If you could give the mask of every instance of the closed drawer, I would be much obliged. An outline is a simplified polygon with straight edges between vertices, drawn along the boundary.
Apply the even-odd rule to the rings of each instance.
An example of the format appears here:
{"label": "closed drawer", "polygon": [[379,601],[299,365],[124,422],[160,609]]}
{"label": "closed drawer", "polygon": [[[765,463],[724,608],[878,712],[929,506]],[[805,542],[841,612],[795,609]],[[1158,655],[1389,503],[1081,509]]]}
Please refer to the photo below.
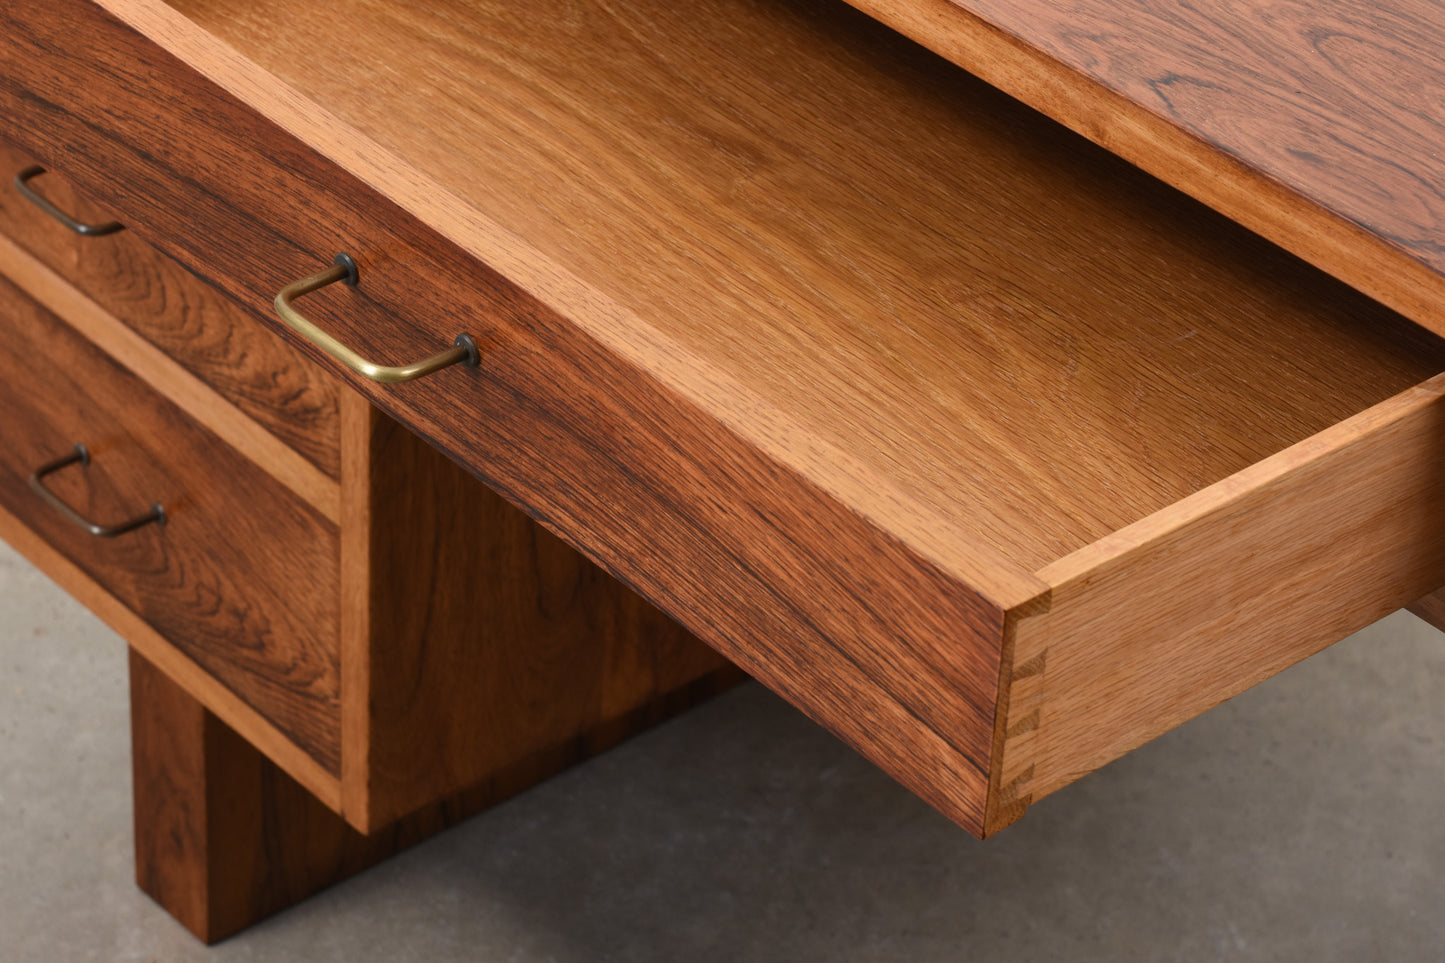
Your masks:
{"label": "closed drawer", "polygon": [[[331,524],[6,281],[0,282],[0,505],[60,551],[200,667],[241,698],[334,774],[339,768],[337,532]],[[143,517],[158,503],[164,511],[164,524],[152,522],[113,537],[98,537],[77,525],[31,487],[31,473],[73,452],[78,443],[86,448],[89,463],[73,463],[47,474],[40,481],[68,509],[103,526]]]}
{"label": "closed drawer", "polygon": [[[360,263],[360,286],[330,285],[297,304],[365,356],[405,362],[473,334],[482,358],[394,388],[347,376],[382,406],[975,833],[1006,826],[1032,801],[1445,582],[1445,482],[1438,473],[1445,352],[1438,340],[840,7],[648,0],[579,17],[568,3],[518,19],[512,5],[482,1],[436,10],[349,0],[338,5],[191,0],[177,4],[16,0],[0,16],[0,103],[26,149],[66,170],[165,251],[253,307],[346,250]],[[339,21],[350,31],[334,54],[312,41]]]}
{"label": "closed drawer", "polygon": [[[0,232],[6,234],[95,301],[215,389],[237,407],[332,478],[339,477],[338,384],[283,341],[271,336],[255,319],[172,260],[124,229],[104,236],[83,236],[63,226],[21,195],[11,178],[34,167],[33,159],[0,140]],[[105,207],[80,196],[61,173],[47,172],[26,183],[33,191],[84,223],[99,225],[113,222]]]}

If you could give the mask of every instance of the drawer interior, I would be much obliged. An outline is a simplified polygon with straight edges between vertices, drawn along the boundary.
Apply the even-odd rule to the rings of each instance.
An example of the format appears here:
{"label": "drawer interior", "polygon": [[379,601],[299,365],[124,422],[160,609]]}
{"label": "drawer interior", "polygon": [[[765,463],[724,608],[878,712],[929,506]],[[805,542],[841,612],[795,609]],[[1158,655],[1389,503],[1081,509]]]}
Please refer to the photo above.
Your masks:
{"label": "drawer interior", "polygon": [[[902,503],[923,520],[910,534],[941,558],[971,553],[999,571],[1030,574],[1444,370],[1445,348],[1438,339],[844,6],[819,0],[640,0],[618,5],[445,0],[415,6],[382,0],[171,0],[170,5],[419,170],[622,310],[627,328],[592,332],[654,367],[670,386],[706,404],[759,447],[833,489],[869,517]],[[645,344],[685,365],[650,362],[636,344]],[[344,22],[346,44],[317,44]]]}

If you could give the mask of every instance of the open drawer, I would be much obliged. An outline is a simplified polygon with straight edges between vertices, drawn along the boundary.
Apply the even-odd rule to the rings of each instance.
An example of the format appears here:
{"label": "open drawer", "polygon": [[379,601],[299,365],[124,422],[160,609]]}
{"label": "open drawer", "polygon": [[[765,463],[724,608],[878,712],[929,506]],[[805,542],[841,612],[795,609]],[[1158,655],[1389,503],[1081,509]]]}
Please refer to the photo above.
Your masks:
{"label": "open drawer", "polygon": [[[840,5],[786,0],[640,0],[618,7],[478,0],[411,5],[372,0],[15,0],[0,13],[0,100],[25,148],[110,202],[137,232],[262,313],[280,288],[347,249],[362,266],[359,287],[329,286],[304,301],[306,312],[343,341],[384,359],[410,360],[466,331],[482,345],[480,364],[393,387],[350,376],[375,401],[974,833],[1003,827],[1035,799],[1445,582],[1445,406],[1441,341]],[[317,44],[345,24],[345,44]]]}

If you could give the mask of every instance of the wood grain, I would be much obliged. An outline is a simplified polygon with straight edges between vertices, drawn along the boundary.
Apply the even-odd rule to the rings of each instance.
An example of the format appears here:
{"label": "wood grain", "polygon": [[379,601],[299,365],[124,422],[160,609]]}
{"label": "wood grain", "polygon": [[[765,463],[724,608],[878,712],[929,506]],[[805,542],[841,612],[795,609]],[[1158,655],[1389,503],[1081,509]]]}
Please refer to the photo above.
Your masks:
{"label": "wood grain", "polygon": [[[5,337],[0,342],[0,421],[5,427],[5,449],[0,461],[0,502],[205,670],[255,708],[332,774],[339,775],[339,674],[337,666],[337,534],[332,525],[8,283],[0,279],[0,308],[5,320]],[[55,474],[46,483],[79,513],[105,522],[128,518],[159,502],[168,513],[165,527],[151,525],[115,539],[96,539],[51,510],[27,486],[32,469],[69,451],[79,441],[90,449],[92,464]]]}
{"label": "wood grain", "polygon": [[4,235],[0,233],[0,272],[49,311],[64,318],[68,324],[240,453],[257,464],[335,523],[340,517],[340,484],[260,425],[208,385],[105,310]]}
{"label": "wood grain", "polygon": [[488,780],[528,757],[582,742],[616,741],[744,678],[717,654],[365,400],[354,396],[359,427],[347,433],[346,466],[358,469],[345,477],[349,513],[347,535],[364,542],[342,570],[345,597],[365,606],[365,620],[343,621],[343,786],[346,818],[363,831],[372,831],[431,802]]}
{"label": "wood grain", "polygon": [[341,808],[340,779],[327,771],[257,711],[195,663],[81,569],[4,508],[0,506],[0,538],[125,639],[133,650],[213,711],[229,727],[238,732],[314,796],[335,811]]}
{"label": "wood grain", "polygon": [[368,839],[349,829],[342,820],[132,648],[130,662],[135,855],[137,884],[201,940],[212,944],[396,852],[414,840],[400,831]]}
{"label": "wood grain", "polygon": [[[363,287],[318,295],[307,305],[361,348],[382,358],[407,358],[467,323],[483,342],[488,364],[481,370],[453,369],[395,392],[364,386],[372,398],[424,435],[747,670],[800,704],[964,825],[980,829],[999,670],[999,608],[977,589],[861,512],[836,501],[825,486],[777,463],[705,412],[480,264],[166,54],[80,0],[26,3],[0,9],[0,101],[24,147],[114,203],[136,231],[237,297],[255,304],[346,245],[363,258]],[[1016,594],[1038,583],[1008,565],[992,566],[954,546],[958,564],[979,573],[979,582]],[[875,510],[895,505],[894,518],[917,518],[891,488],[869,485]]]}
{"label": "wood grain", "polygon": [[[103,308],[217,392],[332,479],[339,476],[337,383],[229,300],[129,232],[98,238],[79,237],[57,224],[8,186],[8,178],[34,161],[0,140],[0,173],[7,181],[0,188],[0,229]],[[32,185],[64,209],[98,220],[109,219],[104,206],[81,197],[60,173],[49,172]]]}
{"label": "wood grain", "polygon": [[616,727],[580,733],[574,742],[524,757],[491,773],[485,781],[439,800],[367,836],[358,833],[133,649],[130,659],[136,872],[138,884],[204,942],[213,943],[434,835],[613,744]]}
{"label": "wood grain", "polygon": [[1010,0],[850,0],[850,2],[1045,113],[1438,332],[1445,332],[1445,156],[1440,149],[1445,120],[1440,93],[1445,77],[1438,54],[1445,39],[1445,20],[1428,0],[1388,0],[1378,3],[1205,0],[1185,7],[1153,0],[1071,0],[1065,3]]}
{"label": "wood grain", "polygon": [[197,936],[210,942],[214,934],[210,896],[211,882],[207,864],[211,848],[207,767],[219,755],[206,722],[216,718],[132,649],[129,658],[131,701],[131,741],[136,879],[138,886],[163,906]]}
{"label": "wood grain", "polygon": [[1411,613],[1436,628],[1445,631],[1445,593],[1438,589],[1406,606]]}
{"label": "wood grain", "polygon": [[1439,376],[1160,513],[1041,570],[1052,591],[1034,604],[1009,613],[1011,652],[1010,686],[989,831],[1019,817],[1027,804],[1406,604],[1445,581],[1445,477],[1438,469],[1445,446],[1445,376]]}
{"label": "wood grain", "polygon": [[[968,556],[1038,568],[1417,381],[1414,369],[1375,391],[1349,374],[1373,323],[1397,331],[1398,320],[981,84],[838,3],[727,0],[679,5],[662,0],[586,8],[559,1],[520,18],[506,2],[437,2],[420,6],[357,0],[326,8],[282,0],[177,0],[172,5],[300,91],[630,314],[610,339],[631,346],[632,357],[783,464],[796,466],[868,516],[894,528],[898,501],[914,502],[945,534],[923,543],[961,572]],[[356,38],[334,61],[310,42],[334,15],[351,24]],[[1303,381],[1322,376],[1338,382],[1338,405],[1300,394]],[[649,326],[661,343],[650,358],[635,347]],[[585,304],[563,314],[583,326],[598,310]],[[426,103],[427,124],[413,122],[417,102]],[[1290,353],[1319,365],[1301,372]],[[866,488],[875,478],[889,500]]]}

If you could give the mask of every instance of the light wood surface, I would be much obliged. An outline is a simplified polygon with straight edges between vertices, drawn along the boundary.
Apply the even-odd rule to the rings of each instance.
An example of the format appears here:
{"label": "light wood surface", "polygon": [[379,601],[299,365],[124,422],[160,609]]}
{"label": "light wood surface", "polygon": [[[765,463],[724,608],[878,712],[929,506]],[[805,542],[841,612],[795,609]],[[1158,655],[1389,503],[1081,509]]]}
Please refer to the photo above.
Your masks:
{"label": "light wood surface", "polygon": [[1017,817],[1031,798],[1039,798],[1421,596],[1445,577],[1445,477],[1438,469],[1445,436],[1445,376],[1439,376],[1158,514],[1041,570],[1052,591],[1037,604],[1010,613],[1011,661],[1001,757],[996,760],[994,830]]}
{"label": "light wood surface", "polygon": [[1440,49],[1445,40],[1445,20],[1430,0],[1387,0],[1375,3],[1205,0],[1185,7],[1160,0],[850,0],[850,2],[1049,115],[1436,331],[1445,332],[1445,155],[1441,151]]}
{"label": "light wood surface", "polygon": [[[726,377],[726,388],[761,403],[741,433],[795,466],[809,448],[777,445],[765,420],[782,412],[824,459],[836,451],[949,524],[951,561],[974,540],[1021,567],[1034,568],[1166,505],[1418,380],[1418,369],[1373,390],[1350,373],[1374,323],[1393,326],[1386,313],[1280,254],[838,4],[725,0],[679,5],[656,0],[619,6],[530,5],[527,17],[506,3],[347,0],[325,7],[282,0],[174,0],[179,10],[620,305],[675,346],[672,380]],[[354,40],[332,58],[312,43],[333,16],[350,23]],[[831,490],[845,470],[837,463],[805,466]],[[889,508],[861,495],[849,502],[888,522]],[[1300,389],[1317,377],[1331,381],[1305,404]],[[1285,352],[1311,359],[1302,372]]]}
{"label": "light wood surface", "polygon": [[[24,147],[115,204],[136,232],[204,274],[242,301],[268,303],[278,288],[327,260],[341,238],[353,241],[363,265],[363,286],[318,292],[306,305],[361,348],[380,357],[405,358],[473,324],[483,345],[481,369],[453,368],[395,391],[359,384],[377,404],[417,431],[746,669],[797,702],[967,827],[981,829],[998,680],[1000,611],[979,586],[1026,597],[1042,585],[1026,572],[953,547],[954,561],[977,575],[973,585],[820,486],[779,464],[707,413],[385,200],[165,54],[79,0],[0,8],[0,98]],[[914,506],[885,485],[864,489],[900,528],[937,540],[950,532],[939,523],[919,526]],[[817,453],[797,434],[798,450]]]}
{"label": "light wood surface", "polygon": [[[0,280],[6,334],[0,341],[0,424],[4,424],[5,446],[0,458],[0,502],[225,686],[245,700],[332,774],[340,775],[339,674],[337,632],[337,532],[331,524],[7,282]],[[27,484],[32,470],[71,451],[78,442],[86,445],[92,460],[46,478],[46,485],[78,513],[106,524],[137,516],[159,502],[167,519],[112,539],[96,538],[48,507]]]}
{"label": "light wood surface", "polygon": [[[48,217],[11,186],[8,179],[34,160],[0,140],[0,229],[35,259],[76,288],[154,349],[227,400],[222,406],[188,393],[184,408],[198,414],[227,409],[243,413],[276,440],[294,450],[292,454],[260,439],[243,447],[233,438],[244,433],[239,428],[222,437],[304,493],[320,498],[330,484],[333,517],[339,463],[338,448],[337,382],[204,282],[127,231],[98,238],[77,236]],[[60,172],[49,171],[30,186],[73,215],[98,223],[111,219],[105,207],[80,196]],[[3,269],[11,278],[39,273],[10,259]],[[169,385],[174,378],[152,378],[149,370],[142,375],[155,386]]]}

